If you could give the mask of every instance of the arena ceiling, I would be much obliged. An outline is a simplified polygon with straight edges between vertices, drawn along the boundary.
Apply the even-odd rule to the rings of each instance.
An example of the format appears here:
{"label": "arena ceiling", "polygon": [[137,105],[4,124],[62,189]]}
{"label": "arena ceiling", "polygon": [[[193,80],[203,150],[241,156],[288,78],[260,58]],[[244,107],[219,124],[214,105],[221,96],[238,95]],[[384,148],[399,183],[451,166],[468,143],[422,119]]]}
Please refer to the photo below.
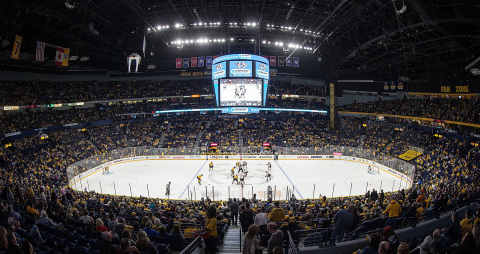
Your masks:
{"label": "arena ceiling", "polygon": [[157,65],[157,69],[166,71],[174,69],[174,57],[181,57],[235,53],[248,53],[264,55],[300,56],[301,64],[297,74],[330,80],[351,79],[395,80],[399,77],[405,77],[415,80],[429,80],[441,78],[473,78],[472,74],[464,68],[480,56],[480,2],[476,0],[267,0],[260,1],[250,0],[241,1],[221,0],[169,0],[165,1],[141,0],[16,0],[0,2],[0,35],[2,39],[1,49],[4,56],[0,58],[3,64],[19,64],[7,58],[14,36],[18,34],[24,37],[22,51],[30,53],[21,58],[23,64],[40,67],[48,67],[50,62],[40,63],[34,61],[36,40],[71,48],[71,55],[87,56],[91,59],[85,63],[78,62],[70,68],[97,69],[121,69],[134,40],[145,33],[146,43],[145,62]]}

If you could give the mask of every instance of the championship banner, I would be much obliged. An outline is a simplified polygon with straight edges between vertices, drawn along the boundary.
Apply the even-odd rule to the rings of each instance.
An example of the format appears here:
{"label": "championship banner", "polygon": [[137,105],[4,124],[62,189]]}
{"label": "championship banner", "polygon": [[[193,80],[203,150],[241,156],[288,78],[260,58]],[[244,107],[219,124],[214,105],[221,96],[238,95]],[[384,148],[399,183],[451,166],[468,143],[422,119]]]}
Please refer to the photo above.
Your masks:
{"label": "championship banner", "polygon": [[395,81],[391,81],[390,89],[392,90],[392,91],[396,89]]}
{"label": "championship banner", "polygon": [[40,41],[37,41],[36,48],[36,55],[35,60],[43,62],[44,60],[45,43]]}
{"label": "championship banner", "polygon": [[206,66],[212,66],[213,59],[212,56],[207,56],[206,59]]}
{"label": "championship banner", "polygon": [[403,82],[404,81],[398,81],[397,89],[402,90],[403,90],[404,85]]}
{"label": "championship banner", "polygon": [[56,49],[55,62],[55,66],[61,67],[64,66],[68,66],[68,60],[70,48],[65,48],[57,47]]}
{"label": "championship banner", "polygon": [[17,59],[19,58],[20,50],[21,45],[23,37],[18,35],[16,35],[12,50],[11,57],[13,59]]}
{"label": "championship banner", "polygon": [[197,67],[197,57],[191,57],[191,67]]}
{"label": "championship banner", "polygon": [[421,155],[423,153],[412,150],[407,150],[406,152],[398,156],[398,158],[403,159],[401,160],[409,161],[414,159]]}
{"label": "championship banner", "polygon": [[270,65],[272,66],[276,66],[276,56],[270,56]]}
{"label": "championship banner", "polygon": [[292,60],[289,56],[286,60],[286,65],[287,67],[291,67],[292,65]]}
{"label": "championship banner", "polygon": [[278,56],[278,66],[284,66],[284,56]]}
{"label": "championship banner", "polygon": [[299,67],[299,58],[297,57],[293,57],[293,67]]}
{"label": "championship banner", "polygon": [[205,61],[204,62],[205,57],[203,56],[199,57],[198,58],[198,67],[204,67]]}
{"label": "championship banner", "polygon": [[183,61],[183,68],[189,68],[189,66],[190,58],[184,58]]}
{"label": "championship banner", "polygon": [[176,58],[176,68],[182,68],[182,58]]}
{"label": "championship banner", "polygon": [[389,83],[390,82],[386,81],[384,83],[384,90],[389,90]]}

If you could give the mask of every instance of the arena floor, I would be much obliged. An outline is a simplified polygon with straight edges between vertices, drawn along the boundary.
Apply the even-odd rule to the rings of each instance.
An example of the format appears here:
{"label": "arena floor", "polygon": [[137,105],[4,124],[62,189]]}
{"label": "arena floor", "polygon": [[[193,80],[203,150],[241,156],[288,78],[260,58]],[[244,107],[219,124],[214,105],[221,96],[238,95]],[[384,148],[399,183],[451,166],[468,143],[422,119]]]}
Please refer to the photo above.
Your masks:
{"label": "arena floor", "polygon": [[[241,185],[232,184],[231,169],[236,164],[236,160],[213,160],[214,170],[209,172],[209,161],[201,160],[153,160],[133,161],[111,166],[109,174],[96,173],[76,182],[73,187],[78,190],[84,189],[93,190],[99,193],[166,198],[166,185],[171,181],[170,199],[200,199],[205,196],[206,190],[208,197],[218,200],[225,200],[229,198],[252,197],[252,190],[258,199],[264,199],[267,194],[268,186],[271,186],[277,200],[286,198],[287,193],[293,190],[297,199],[317,198],[321,196],[334,197],[364,194],[366,190],[382,189],[386,192],[408,187],[405,181],[382,170],[378,173],[368,173],[368,165],[360,162],[335,159],[336,160],[246,160],[248,164],[247,168],[248,172],[243,189]],[[272,179],[268,182],[265,177],[268,161],[272,163]],[[195,178],[202,173],[203,175],[201,185]]]}

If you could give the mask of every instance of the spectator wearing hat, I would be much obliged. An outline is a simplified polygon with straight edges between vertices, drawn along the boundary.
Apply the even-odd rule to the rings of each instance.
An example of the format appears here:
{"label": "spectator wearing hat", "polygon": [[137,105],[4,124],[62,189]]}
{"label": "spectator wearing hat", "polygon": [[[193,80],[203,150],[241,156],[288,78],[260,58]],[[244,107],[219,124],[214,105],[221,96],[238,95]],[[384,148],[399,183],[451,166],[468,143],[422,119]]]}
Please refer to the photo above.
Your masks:
{"label": "spectator wearing hat", "polygon": [[294,233],[296,230],[300,230],[302,229],[296,222],[296,220],[294,216],[290,216],[288,220],[288,224],[282,226],[279,230],[282,231],[282,232],[284,236],[284,240],[288,241],[287,242],[287,250],[288,248],[289,240],[287,231],[288,232],[289,232],[292,238],[294,238]]}
{"label": "spectator wearing hat", "polygon": [[382,241],[386,241],[389,243],[389,247],[388,251],[390,252],[397,249],[397,248],[399,244],[399,240],[394,230],[391,226],[386,226],[388,227],[385,227],[382,233],[382,238],[381,236]]}

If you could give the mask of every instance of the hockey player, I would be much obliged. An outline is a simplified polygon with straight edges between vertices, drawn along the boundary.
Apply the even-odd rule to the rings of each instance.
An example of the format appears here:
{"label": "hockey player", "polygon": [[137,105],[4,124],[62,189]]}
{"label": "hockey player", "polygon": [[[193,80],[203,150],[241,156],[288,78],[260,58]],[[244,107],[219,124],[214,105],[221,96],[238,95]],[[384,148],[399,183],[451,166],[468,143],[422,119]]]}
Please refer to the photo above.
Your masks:
{"label": "hockey player", "polygon": [[271,163],[269,162],[267,163],[268,171],[271,171]]}
{"label": "hockey player", "polygon": [[203,177],[203,174],[199,175],[198,174],[197,179],[199,184],[201,185],[201,180],[202,182],[201,178]]}
{"label": "hockey player", "polygon": [[213,171],[213,162],[210,162],[209,167],[209,171]]}
{"label": "hockey player", "polygon": [[171,183],[169,180],[169,182],[166,186],[166,193],[165,194],[166,196],[170,196],[170,187]]}
{"label": "hockey player", "polygon": [[370,173],[372,173],[372,168],[370,164],[368,167],[368,173],[372,174]]}
{"label": "hockey player", "polygon": [[231,172],[231,176],[233,177],[234,176],[235,168],[236,167],[232,167]]}
{"label": "hockey player", "polygon": [[232,185],[235,181],[238,185],[239,182],[238,181],[239,178],[238,175],[234,175],[233,178]]}
{"label": "hockey player", "polygon": [[271,173],[268,171],[266,171],[266,175],[265,178],[266,176],[266,181],[272,180],[271,179]]}

